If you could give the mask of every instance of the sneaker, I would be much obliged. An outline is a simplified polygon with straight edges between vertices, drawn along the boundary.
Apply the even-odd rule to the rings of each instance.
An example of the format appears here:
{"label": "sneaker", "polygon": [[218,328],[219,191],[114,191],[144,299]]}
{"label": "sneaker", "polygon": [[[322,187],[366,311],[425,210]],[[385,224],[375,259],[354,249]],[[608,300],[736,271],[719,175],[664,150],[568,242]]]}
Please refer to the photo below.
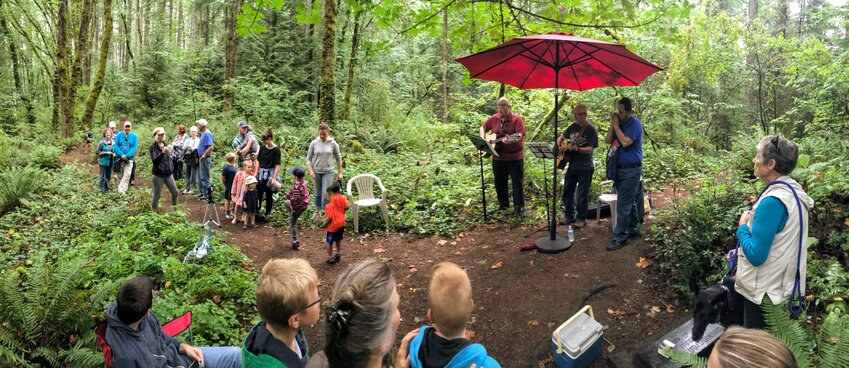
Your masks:
{"label": "sneaker", "polygon": [[574,229],[575,228],[578,229],[582,228],[586,226],[586,221],[584,220],[581,220],[577,221],[572,225]]}
{"label": "sneaker", "polygon": [[233,213],[228,211],[227,213],[226,211],[225,218],[229,220],[234,218],[234,217]]}
{"label": "sneaker", "polygon": [[337,263],[337,260],[335,256],[329,258],[324,262],[329,265],[333,265],[333,264]]}
{"label": "sneaker", "polygon": [[525,210],[522,208],[518,208],[520,209],[516,209],[514,213],[516,217],[525,217],[526,215]]}
{"label": "sneaker", "polygon": [[628,240],[627,239],[624,241],[620,242],[615,239],[613,239],[606,247],[607,252],[608,251],[612,251],[617,250],[623,247],[628,244]]}
{"label": "sneaker", "polygon": [[247,224],[243,224],[242,228],[243,230],[247,230],[248,229],[248,225]]}
{"label": "sneaker", "polygon": [[642,233],[638,231],[637,232],[633,232],[628,234],[628,238],[638,238],[642,237]]}
{"label": "sneaker", "polygon": [[255,223],[249,226],[252,228],[259,228],[260,226],[261,225]]}
{"label": "sneaker", "polygon": [[335,254],[333,258],[335,259],[334,263],[339,263],[341,260],[341,254],[337,254],[339,253]]}
{"label": "sneaker", "polygon": [[560,225],[569,225],[577,222],[576,221],[574,218],[566,218],[557,223]]}
{"label": "sneaker", "polygon": [[292,244],[292,249],[297,251],[298,249],[299,251],[300,242],[298,241],[293,241]]}

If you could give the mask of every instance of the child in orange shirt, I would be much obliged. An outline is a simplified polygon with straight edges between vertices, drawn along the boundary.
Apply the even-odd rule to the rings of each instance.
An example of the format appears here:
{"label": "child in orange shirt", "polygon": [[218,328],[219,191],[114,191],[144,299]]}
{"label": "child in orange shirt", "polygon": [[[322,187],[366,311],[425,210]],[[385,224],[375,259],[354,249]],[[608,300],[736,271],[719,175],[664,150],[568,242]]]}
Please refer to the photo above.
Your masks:
{"label": "child in orange shirt", "polygon": [[[327,189],[329,203],[325,206],[325,222],[324,224],[327,228],[326,240],[328,244],[327,252],[328,256],[326,263],[330,265],[340,262],[341,256],[341,241],[342,241],[346,223],[346,211],[349,206],[348,201],[344,195],[340,194],[341,189],[338,182],[330,185]],[[333,244],[336,243],[336,254],[333,256]]]}

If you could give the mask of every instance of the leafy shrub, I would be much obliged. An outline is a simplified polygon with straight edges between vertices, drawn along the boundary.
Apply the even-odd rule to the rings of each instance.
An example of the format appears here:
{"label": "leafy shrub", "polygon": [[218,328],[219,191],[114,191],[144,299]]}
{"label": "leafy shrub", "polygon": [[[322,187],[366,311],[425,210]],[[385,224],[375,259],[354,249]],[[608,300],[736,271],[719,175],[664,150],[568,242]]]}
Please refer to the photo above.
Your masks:
{"label": "leafy shrub", "polygon": [[52,263],[44,252],[40,254],[29,268],[20,267],[16,270],[3,270],[0,286],[0,318],[5,322],[0,325],[0,362],[26,366],[35,365],[45,367],[94,367],[102,364],[102,355],[95,343],[92,329],[91,308],[104,308],[118,283],[108,281],[89,287],[83,286],[88,262],[85,258],[74,258],[66,262]]}
{"label": "leafy shrub", "polygon": [[37,145],[29,155],[29,165],[39,168],[46,169],[55,169],[60,167],[59,157],[63,151],[59,148],[45,145]]}
{"label": "leafy shrub", "polygon": [[47,173],[39,169],[32,167],[9,167],[0,172],[0,213],[4,213],[21,203],[21,202],[35,193],[37,189],[44,185],[44,180],[48,177]]}
{"label": "leafy shrub", "polygon": [[736,226],[739,215],[747,205],[746,199],[754,190],[738,184],[717,184],[711,181],[703,181],[687,202],[679,206],[675,206],[658,214],[650,230],[651,236],[657,245],[652,254],[659,262],[659,268],[662,276],[683,300],[690,301],[695,290],[716,280],[726,263],[721,255],[736,244]]}

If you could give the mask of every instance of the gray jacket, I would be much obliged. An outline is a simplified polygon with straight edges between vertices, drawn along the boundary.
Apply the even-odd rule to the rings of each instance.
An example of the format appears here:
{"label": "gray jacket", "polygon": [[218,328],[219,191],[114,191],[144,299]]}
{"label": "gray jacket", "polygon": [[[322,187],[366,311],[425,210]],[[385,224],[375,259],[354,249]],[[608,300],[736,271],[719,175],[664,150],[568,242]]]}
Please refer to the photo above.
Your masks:
{"label": "gray jacket", "polygon": [[311,165],[314,172],[322,174],[332,173],[337,166],[341,166],[342,163],[340,150],[338,145],[333,138],[327,138],[327,140],[323,142],[317,137],[316,139],[312,141],[309,147],[306,160],[307,165]]}
{"label": "gray jacket", "polygon": [[107,328],[105,338],[112,350],[113,368],[168,368],[189,367],[190,359],[178,352],[180,343],[175,339],[162,331],[159,322],[152,312],[143,318],[137,332],[119,320],[117,313],[117,305],[114,301],[106,310]]}

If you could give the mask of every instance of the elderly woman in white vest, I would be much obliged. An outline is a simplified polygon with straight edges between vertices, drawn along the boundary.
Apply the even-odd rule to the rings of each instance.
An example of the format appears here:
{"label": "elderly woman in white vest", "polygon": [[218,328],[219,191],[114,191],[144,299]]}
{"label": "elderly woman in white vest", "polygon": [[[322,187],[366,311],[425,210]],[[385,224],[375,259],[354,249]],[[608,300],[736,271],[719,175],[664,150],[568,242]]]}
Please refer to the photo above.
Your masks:
{"label": "elderly woman in white vest", "polygon": [[744,212],[740,217],[737,235],[741,247],[736,257],[738,264],[735,288],[744,298],[744,327],[765,329],[761,305],[766,297],[774,304],[786,303],[794,297],[804,295],[806,276],[807,242],[810,210],[813,206],[813,201],[804,191],[800,184],[788,176],[795,168],[798,156],[798,147],[782,135],[764,137],[757,146],[757,153],[754,159],[754,175],[767,185],[750,211]]}

